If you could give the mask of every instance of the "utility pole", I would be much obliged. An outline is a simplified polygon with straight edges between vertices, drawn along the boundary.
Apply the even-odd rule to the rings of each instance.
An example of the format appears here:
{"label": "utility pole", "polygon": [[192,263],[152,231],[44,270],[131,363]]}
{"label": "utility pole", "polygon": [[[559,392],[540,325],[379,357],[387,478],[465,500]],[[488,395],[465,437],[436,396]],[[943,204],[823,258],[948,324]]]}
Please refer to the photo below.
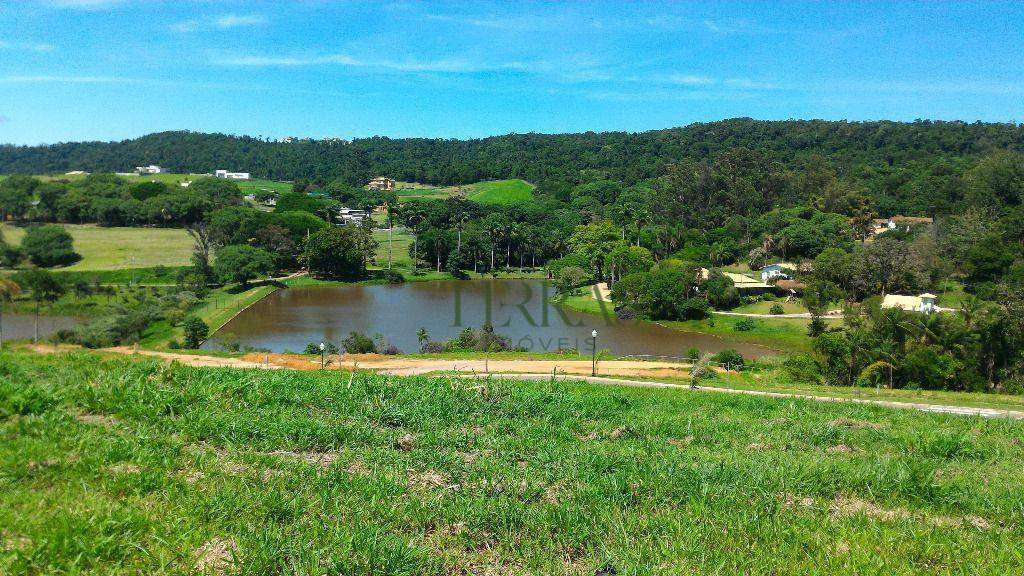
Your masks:
{"label": "utility pole", "polygon": [[385,203],[385,208],[389,226],[388,231],[388,270],[392,270],[392,240],[393,222],[390,211],[390,207],[388,203]]}

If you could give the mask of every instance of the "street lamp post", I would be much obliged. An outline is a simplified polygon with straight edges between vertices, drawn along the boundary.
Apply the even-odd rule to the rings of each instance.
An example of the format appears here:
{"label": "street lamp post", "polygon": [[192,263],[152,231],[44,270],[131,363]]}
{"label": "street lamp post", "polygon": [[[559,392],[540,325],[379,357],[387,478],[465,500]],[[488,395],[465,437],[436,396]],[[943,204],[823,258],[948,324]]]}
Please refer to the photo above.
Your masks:
{"label": "street lamp post", "polygon": [[326,347],[324,342],[319,343],[319,348],[321,356],[321,369],[322,371],[325,367],[325,353]]}
{"label": "street lamp post", "polygon": [[597,340],[598,332],[595,328],[591,334],[593,339],[592,362],[592,376],[596,376],[596,362]]}

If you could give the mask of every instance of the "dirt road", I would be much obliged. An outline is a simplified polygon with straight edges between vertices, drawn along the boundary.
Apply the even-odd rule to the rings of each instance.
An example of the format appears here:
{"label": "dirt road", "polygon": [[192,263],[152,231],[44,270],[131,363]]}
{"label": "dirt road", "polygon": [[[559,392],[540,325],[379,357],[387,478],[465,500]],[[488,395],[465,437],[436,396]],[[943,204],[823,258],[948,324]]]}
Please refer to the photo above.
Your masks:
{"label": "dirt road", "polygon": [[[505,377],[523,380],[547,380],[552,378],[585,381],[596,384],[652,388],[669,388],[684,391],[713,392],[779,398],[801,399],[822,402],[863,404],[898,409],[989,418],[1003,418],[1024,420],[1024,411],[816,395],[704,386],[693,388],[686,384],[667,382],[631,380],[612,376],[688,378],[689,365],[663,362],[625,361],[619,360],[598,362],[598,368],[602,376],[592,377],[590,360],[465,360],[395,357],[371,355],[346,355],[329,358],[328,369],[339,370],[365,369],[393,375],[412,375],[443,372],[454,373],[463,378]],[[135,349],[130,347],[116,347],[96,351],[103,354],[138,355],[183,363],[190,366],[243,368],[316,370],[320,368],[320,358],[311,359],[307,356],[253,353],[241,358],[219,357]],[[49,354],[75,350],[79,347],[37,345],[29,348],[37,352]]]}

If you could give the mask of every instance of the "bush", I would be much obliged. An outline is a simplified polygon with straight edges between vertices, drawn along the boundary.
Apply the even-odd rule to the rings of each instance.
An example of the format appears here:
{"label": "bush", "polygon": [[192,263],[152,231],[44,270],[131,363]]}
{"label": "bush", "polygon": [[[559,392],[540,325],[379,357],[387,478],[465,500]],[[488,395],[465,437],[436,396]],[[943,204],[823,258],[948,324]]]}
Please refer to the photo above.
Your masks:
{"label": "bush", "polygon": [[[306,345],[303,353],[307,355],[319,355],[320,353],[319,343],[315,342],[311,342]],[[339,347],[335,344],[331,342],[324,342],[325,346],[324,353],[330,355],[337,355],[340,351]]]}
{"label": "bush", "polygon": [[752,331],[756,326],[756,322],[751,318],[743,318],[738,321],[733,326],[735,331],[743,332]]}
{"label": "bush", "polygon": [[708,317],[710,310],[710,305],[704,298],[696,297],[684,300],[678,306],[678,315],[680,320],[699,320]]}
{"label": "bush", "polygon": [[585,270],[579,267],[573,266],[567,266],[559,270],[555,277],[554,283],[557,293],[561,294],[572,295],[578,293],[578,288],[589,281],[589,276]]}
{"label": "bush", "polygon": [[49,267],[70,264],[76,261],[80,258],[73,248],[73,241],[71,235],[61,226],[37,226],[28,229],[21,243],[21,251],[34,265],[41,267]]}
{"label": "bush", "polygon": [[188,349],[197,349],[207,338],[209,334],[209,327],[203,320],[195,316],[189,316],[183,321],[184,339],[184,346]]}
{"label": "bush", "polygon": [[716,353],[711,360],[720,364],[729,366],[731,368],[738,368],[744,366],[744,358],[739,352],[734,349],[726,349]]}
{"label": "bush", "polygon": [[0,267],[13,268],[22,260],[22,252],[16,247],[2,242],[0,238]]}
{"label": "bush", "polygon": [[405,276],[400,272],[396,270],[387,270],[383,272],[383,277],[389,284],[397,284],[404,283],[406,280]]}
{"label": "bush", "polygon": [[695,347],[690,347],[687,351],[687,358],[691,360],[691,361],[695,361],[699,359],[701,355],[701,351]]}
{"label": "bush", "polygon": [[791,379],[797,382],[806,383],[819,383],[821,376],[821,367],[812,355],[806,354],[794,354],[787,357],[783,362],[782,367],[785,374]]}
{"label": "bush", "polygon": [[347,354],[359,354],[374,353],[376,349],[373,339],[363,334],[352,331],[350,335],[341,342],[342,346]]}
{"label": "bush", "polygon": [[784,309],[782,305],[776,302],[770,308],[769,312],[773,315],[780,315],[785,313]]}

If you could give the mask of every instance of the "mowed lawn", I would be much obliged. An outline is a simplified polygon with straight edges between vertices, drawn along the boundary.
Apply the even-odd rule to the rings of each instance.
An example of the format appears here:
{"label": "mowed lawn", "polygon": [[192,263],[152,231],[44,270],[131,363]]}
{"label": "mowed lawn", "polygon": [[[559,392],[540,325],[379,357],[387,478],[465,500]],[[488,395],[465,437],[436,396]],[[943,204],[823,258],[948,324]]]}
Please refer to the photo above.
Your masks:
{"label": "mowed lawn", "polygon": [[401,377],[200,368],[82,354],[46,357],[11,351],[0,355],[0,573],[155,574],[210,572],[333,574],[805,574],[1020,573],[1024,514],[1024,424],[869,407],[682,391],[516,381],[463,382],[442,377]]}
{"label": "mowed lawn", "polygon": [[[139,268],[159,266],[187,266],[193,249],[193,242],[184,229],[166,228],[101,227],[93,225],[62,225],[72,235],[75,249],[82,257],[80,261],[61,270],[78,271],[100,271],[134,267]],[[8,243],[19,244],[25,229],[6,224],[0,224],[0,229]]]}
{"label": "mowed lawn", "polygon": [[[394,228],[391,239],[392,249],[392,268],[411,268],[413,263],[410,254],[410,248],[416,236],[406,229]],[[373,238],[379,243],[375,253],[373,266],[379,268],[386,269],[388,264],[388,230],[373,230]]]}
{"label": "mowed lawn", "polygon": [[532,200],[534,186],[522,180],[515,179],[481,182],[474,184],[467,198],[473,201],[486,204],[511,204],[525,202]]}

